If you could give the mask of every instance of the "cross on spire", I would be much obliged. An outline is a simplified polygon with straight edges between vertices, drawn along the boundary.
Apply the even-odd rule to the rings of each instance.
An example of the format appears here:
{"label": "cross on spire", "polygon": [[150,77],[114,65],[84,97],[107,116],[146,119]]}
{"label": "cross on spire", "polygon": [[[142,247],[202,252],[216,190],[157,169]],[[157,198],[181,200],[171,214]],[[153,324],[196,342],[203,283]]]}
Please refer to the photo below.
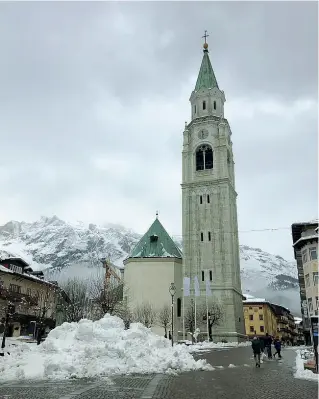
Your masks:
{"label": "cross on spire", "polygon": [[207,42],[206,41],[207,37],[209,37],[208,33],[207,35],[207,30],[205,30],[204,36],[201,37],[205,39],[205,45]]}

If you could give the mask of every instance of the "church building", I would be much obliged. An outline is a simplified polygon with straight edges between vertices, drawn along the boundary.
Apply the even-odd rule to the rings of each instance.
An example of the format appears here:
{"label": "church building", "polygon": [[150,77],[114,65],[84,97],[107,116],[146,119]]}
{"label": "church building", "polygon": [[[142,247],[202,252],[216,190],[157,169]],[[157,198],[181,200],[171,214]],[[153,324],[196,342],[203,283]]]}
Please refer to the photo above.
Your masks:
{"label": "church building", "polygon": [[[176,288],[174,310],[176,321],[176,332],[184,330],[183,318],[184,310],[195,302],[198,306],[207,304],[207,289],[213,294],[210,300],[219,304],[223,310],[222,320],[214,326],[212,335],[214,340],[240,341],[245,339],[245,331],[240,274],[240,265],[234,163],[231,137],[232,133],[228,122],[224,115],[225,94],[219,87],[210,61],[206,33],[202,61],[195,87],[190,97],[191,109],[191,122],[185,125],[183,136],[182,165],[182,220],[183,254],[169,236],[157,218],[125,262],[124,280],[128,290],[128,304],[133,307],[137,302],[148,300],[158,307],[169,302],[170,297],[168,292],[169,284],[174,281]],[[208,328],[201,317],[197,325],[202,331]],[[188,279],[190,283],[186,292],[182,282]],[[197,290],[195,280],[198,279]]]}
{"label": "church building", "polygon": [[[150,307],[150,311],[144,308],[144,319],[147,312],[153,311],[155,319],[152,323],[152,331],[160,335],[164,335],[163,317],[167,321],[167,326],[171,324],[171,296],[169,291],[171,283],[175,283],[174,304],[174,326],[178,326],[178,320],[181,316],[181,302],[183,274],[182,265],[182,255],[181,251],[169,235],[161,223],[156,214],[156,218],[149,229],[137,244],[128,258],[124,260],[125,271],[124,272],[124,298],[132,312],[145,307]],[[162,313],[162,320],[158,320],[159,318]],[[167,335],[170,328],[170,326],[167,330]],[[178,336],[175,332],[174,337]]]}

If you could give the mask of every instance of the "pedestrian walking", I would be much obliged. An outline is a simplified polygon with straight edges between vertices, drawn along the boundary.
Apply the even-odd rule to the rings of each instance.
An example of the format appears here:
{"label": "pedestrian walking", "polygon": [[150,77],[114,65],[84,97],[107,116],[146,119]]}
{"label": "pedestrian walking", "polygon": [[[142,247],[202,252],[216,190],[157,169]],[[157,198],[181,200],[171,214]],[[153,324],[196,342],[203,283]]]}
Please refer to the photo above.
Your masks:
{"label": "pedestrian walking", "polygon": [[172,340],[172,336],[170,330],[169,333],[169,340]]}
{"label": "pedestrian walking", "polygon": [[282,358],[281,353],[281,342],[279,338],[279,337],[278,335],[274,341],[274,346],[276,351],[273,356],[274,356],[275,359],[276,355],[277,354],[278,354],[278,358],[280,359]]}
{"label": "pedestrian walking", "polygon": [[268,359],[272,359],[272,351],[271,347],[272,343],[272,337],[267,333],[266,332],[265,343],[265,347],[267,351]]}
{"label": "pedestrian walking", "polygon": [[256,365],[256,367],[259,367],[260,369],[261,351],[261,342],[259,338],[255,335],[252,341],[252,348]]}

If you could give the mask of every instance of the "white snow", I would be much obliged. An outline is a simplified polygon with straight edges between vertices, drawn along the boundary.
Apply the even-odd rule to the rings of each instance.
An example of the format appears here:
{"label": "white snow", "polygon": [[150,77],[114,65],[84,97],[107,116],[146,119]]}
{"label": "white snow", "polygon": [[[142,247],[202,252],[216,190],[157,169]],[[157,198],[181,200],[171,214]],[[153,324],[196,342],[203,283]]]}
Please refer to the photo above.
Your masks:
{"label": "white snow", "polygon": [[195,345],[191,345],[191,341],[188,347],[189,352],[192,353],[211,350],[216,349],[227,349],[241,347],[251,346],[251,342],[247,341],[248,342],[235,343],[237,342],[224,343],[220,342],[214,343],[215,342],[202,341],[204,342],[200,342],[193,344]]}
{"label": "white snow", "polygon": [[145,373],[170,373],[193,370],[212,370],[211,366],[204,360],[195,361],[185,345],[176,345],[172,348],[169,340],[154,334],[140,323],[133,323],[129,330],[124,330],[124,322],[119,318],[107,314],[103,319],[94,322],[84,319],[77,323],[65,323],[51,331],[45,341],[39,346],[25,343],[21,343],[11,350],[11,354],[0,358],[0,381],[6,380],[37,379],[61,379],[91,377],[105,377],[116,374]]}
{"label": "white snow", "polygon": [[237,367],[233,364],[229,364],[228,368],[234,368]]}
{"label": "white snow", "polygon": [[304,367],[304,361],[301,356],[301,351],[299,350],[297,350],[296,363],[296,371],[294,375],[295,378],[316,381],[318,382],[318,374],[313,373],[311,370],[305,370]]}
{"label": "white snow", "polygon": [[318,238],[318,234],[315,235],[303,236],[296,241],[293,245],[294,246],[298,243],[305,240],[313,239]]}
{"label": "white snow", "polygon": [[243,303],[249,303],[264,302],[269,302],[264,298],[250,298],[245,300],[244,299]]}

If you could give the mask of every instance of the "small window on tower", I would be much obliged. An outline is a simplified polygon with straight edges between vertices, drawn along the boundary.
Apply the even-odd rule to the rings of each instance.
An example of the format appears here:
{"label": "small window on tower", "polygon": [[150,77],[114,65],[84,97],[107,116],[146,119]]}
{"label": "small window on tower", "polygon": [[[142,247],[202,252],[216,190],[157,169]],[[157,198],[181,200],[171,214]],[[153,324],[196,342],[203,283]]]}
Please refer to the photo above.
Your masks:
{"label": "small window on tower", "polygon": [[205,274],[203,270],[201,273],[202,281],[206,280],[205,279]]}
{"label": "small window on tower", "polygon": [[194,112],[196,115],[196,105],[194,105]]}
{"label": "small window on tower", "polygon": [[203,198],[201,194],[200,196],[200,204],[204,203],[203,202]]}
{"label": "small window on tower", "polygon": [[177,298],[177,317],[181,317],[181,298]]}
{"label": "small window on tower", "polygon": [[151,242],[155,242],[158,241],[158,236],[155,234],[154,234],[150,236],[150,240]]}
{"label": "small window on tower", "polygon": [[201,232],[201,241],[203,241],[203,232]]}
{"label": "small window on tower", "polygon": [[211,241],[211,232],[208,232],[208,240]]}
{"label": "small window on tower", "polygon": [[213,104],[214,110],[216,110],[216,101],[214,101]]}
{"label": "small window on tower", "polygon": [[207,195],[207,202],[209,205],[210,201],[210,195]]}
{"label": "small window on tower", "polygon": [[203,101],[203,110],[206,110],[206,101]]}
{"label": "small window on tower", "polygon": [[210,269],[209,274],[210,281],[214,280],[213,279],[212,276],[212,272]]}

